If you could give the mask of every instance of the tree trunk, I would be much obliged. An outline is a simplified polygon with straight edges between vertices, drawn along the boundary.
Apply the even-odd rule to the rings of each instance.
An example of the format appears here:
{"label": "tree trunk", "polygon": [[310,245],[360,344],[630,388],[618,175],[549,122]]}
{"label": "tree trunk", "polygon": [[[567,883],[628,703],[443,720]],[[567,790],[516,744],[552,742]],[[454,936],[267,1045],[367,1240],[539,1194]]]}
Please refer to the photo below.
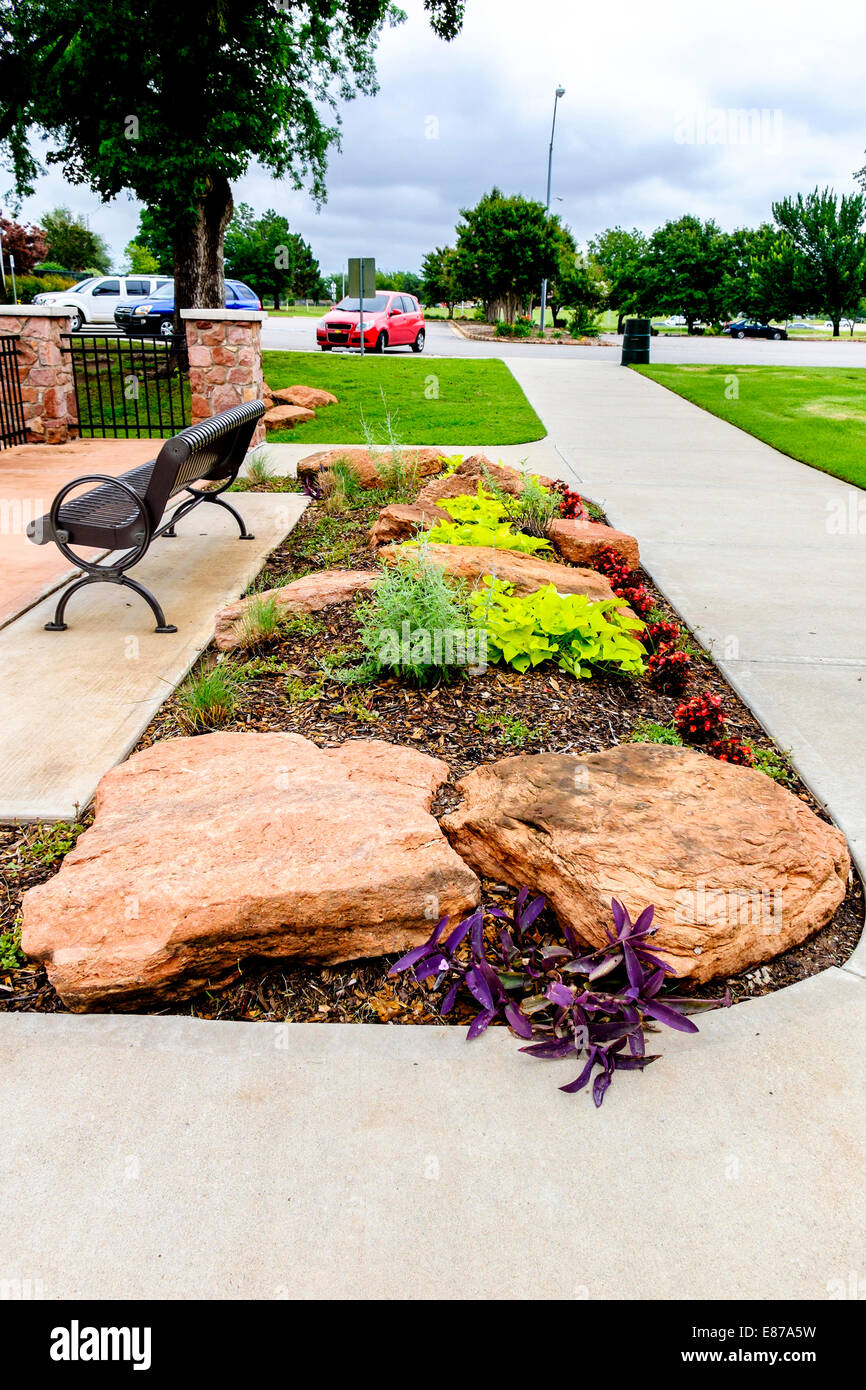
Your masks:
{"label": "tree trunk", "polygon": [[617,334],[624,334],[624,324],[626,315],[624,311],[619,311],[617,319],[617,328],[616,330]]}
{"label": "tree trunk", "polygon": [[175,332],[183,331],[179,313],[181,309],[198,308],[225,308],[225,286],[223,256],[225,230],[234,210],[230,185],[222,175],[210,178],[207,192],[197,206],[193,221],[176,235],[174,245]]}
{"label": "tree trunk", "polygon": [[839,337],[840,324],[841,318],[834,315],[832,318],[833,331],[831,335],[835,338]]}

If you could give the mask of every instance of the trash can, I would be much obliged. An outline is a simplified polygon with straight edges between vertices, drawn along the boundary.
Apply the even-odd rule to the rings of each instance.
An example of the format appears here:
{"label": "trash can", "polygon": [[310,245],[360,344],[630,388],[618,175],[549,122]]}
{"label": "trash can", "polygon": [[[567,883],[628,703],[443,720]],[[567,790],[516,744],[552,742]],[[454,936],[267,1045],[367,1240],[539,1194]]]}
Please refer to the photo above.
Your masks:
{"label": "trash can", "polygon": [[646,318],[632,318],[625,321],[621,365],[638,364],[648,364],[650,360],[650,349],[651,327],[650,320]]}

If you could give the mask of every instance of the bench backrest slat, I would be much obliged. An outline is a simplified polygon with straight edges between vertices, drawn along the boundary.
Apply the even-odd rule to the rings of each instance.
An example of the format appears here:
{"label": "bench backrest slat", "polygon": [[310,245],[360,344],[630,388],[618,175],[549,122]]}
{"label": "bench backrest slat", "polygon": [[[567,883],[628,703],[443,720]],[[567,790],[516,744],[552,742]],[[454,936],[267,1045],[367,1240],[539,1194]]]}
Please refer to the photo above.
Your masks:
{"label": "bench backrest slat", "polygon": [[144,498],[152,517],[154,526],[158,526],[169,499],[197,480],[214,481],[235,477],[244,460],[254,431],[266,408],[262,401],[252,401],[230,409],[198,424],[188,427],[165,443],[159,453]]}

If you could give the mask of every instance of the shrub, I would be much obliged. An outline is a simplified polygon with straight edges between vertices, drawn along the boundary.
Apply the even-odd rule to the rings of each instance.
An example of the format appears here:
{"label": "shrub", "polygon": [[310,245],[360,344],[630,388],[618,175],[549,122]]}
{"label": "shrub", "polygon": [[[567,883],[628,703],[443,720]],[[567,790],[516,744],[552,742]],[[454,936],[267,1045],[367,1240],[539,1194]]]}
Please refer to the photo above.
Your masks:
{"label": "shrub", "polygon": [[707,746],[707,751],[718,760],[736,765],[751,766],[754,761],[753,753],[751,747],[743,743],[736,735],[711,741]]}
{"label": "shrub", "polygon": [[727,734],[720,696],[701,694],[678,706],[674,714],[674,724],[686,743],[703,744],[723,739]]}
{"label": "shrub", "polygon": [[[432,545],[436,543],[498,548],[531,554],[541,551],[550,551],[550,544],[546,540],[516,532],[505,522],[492,524],[476,522],[454,523],[439,522],[428,532],[427,539]],[[415,542],[406,542],[409,546]]]}
{"label": "shrub", "polygon": [[399,564],[386,568],[370,599],[365,601],[359,612],[360,622],[359,638],[367,669],[390,670],[423,684],[441,675],[447,677],[451,667],[472,665],[475,660],[478,634],[471,622],[463,586],[451,584],[440,568],[430,563],[422,550],[418,555],[410,554]]}
{"label": "shrub", "polygon": [[514,336],[514,326],[504,321],[498,321],[495,326],[495,335],[499,337],[510,337]]}
{"label": "shrub", "polygon": [[[562,938],[544,925],[545,899],[522,888],[510,918],[499,907],[487,910],[499,930],[485,930],[485,911],[482,905],[445,935],[450,919],[441,918],[427,942],[407,953],[390,968],[392,976],[411,969],[419,984],[432,978],[449,984],[440,1011],[447,1016],[460,996],[473,1001],[479,1009],[468,1028],[467,1040],[477,1037],[498,1019],[527,1044],[521,1050],[538,1059],[585,1059],[580,1075],[559,1089],[575,1095],[591,1082],[595,1106],[600,1106],[616,1070],[642,1070],[659,1056],[646,1053],[644,1029],[660,1023],[682,1032],[695,1033],[698,1027],[680,1011],[682,1005],[693,1009],[697,1001],[661,994],[666,976],[676,973],[652,952],[653,908],[647,906],[634,923],[622,903],[612,900],[613,926],[605,946],[588,951],[565,924]],[[708,1008],[731,1004],[727,993],[722,1000],[705,1001]]]}
{"label": "shrub", "polygon": [[179,692],[179,699],[182,719],[192,732],[202,732],[219,728],[228,722],[234,713],[238,696],[238,679],[233,669],[223,662],[190,676]]}
{"label": "shrub", "polygon": [[245,474],[246,479],[252,488],[260,487],[268,483],[272,476],[269,455],[263,450],[256,450],[249,453],[246,461]]}
{"label": "shrub", "polygon": [[551,521],[559,514],[560,499],[556,493],[542,485],[536,475],[525,476],[521,493],[516,495],[506,493],[493,483],[493,490],[512,524],[524,534],[541,538],[545,538]]}
{"label": "shrub", "polygon": [[26,958],[21,948],[21,923],[19,919],[12,926],[0,934],[0,971],[9,972],[16,970],[25,963]]}
{"label": "shrub", "polygon": [[494,661],[502,660],[521,672],[550,659],[575,677],[589,677],[593,666],[637,674],[643,673],[643,648],[635,634],[642,626],[638,620],[621,613],[615,600],[593,602],[583,595],[560,595],[553,584],[543,586],[533,593],[522,597],[514,596],[510,585],[495,579],[487,579],[484,588],[475,592],[469,600],[476,620],[486,630],[488,655]]}
{"label": "shrub", "polygon": [[641,639],[649,650],[657,653],[667,649],[675,647],[681,636],[681,629],[678,624],[663,620],[649,622],[641,635]]}
{"label": "shrub", "polygon": [[650,656],[648,664],[648,680],[650,685],[661,693],[669,695],[679,695],[684,692],[691,678],[691,658],[684,652],[664,649]]}
{"label": "shrub", "polygon": [[586,504],[580,495],[573,491],[563,482],[557,482],[554,486],[554,490],[560,498],[559,514],[562,518],[571,519],[586,519],[588,515]]}
{"label": "shrub", "polygon": [[408,503],[415,499],[420,483],[420,476],[417,464],[406,452],[398,437],[394,417],[388,408],[384,391],[380,386],[380,394],[384,409],[381,438],[362,416],[361,422],[366,446],[382,485],[378,490],[381,501],[393,503]]}
{"label": "shrub", "polygon": [[[68,288],[75,282],[71,279],[60,275],[16,275],[16,287],[18,302],[24,305],[30,305],[37,294],[60,291]],[[8,304],[12,303],[12,290],[11,277],[7,274],[7,292],[6,297]]]}

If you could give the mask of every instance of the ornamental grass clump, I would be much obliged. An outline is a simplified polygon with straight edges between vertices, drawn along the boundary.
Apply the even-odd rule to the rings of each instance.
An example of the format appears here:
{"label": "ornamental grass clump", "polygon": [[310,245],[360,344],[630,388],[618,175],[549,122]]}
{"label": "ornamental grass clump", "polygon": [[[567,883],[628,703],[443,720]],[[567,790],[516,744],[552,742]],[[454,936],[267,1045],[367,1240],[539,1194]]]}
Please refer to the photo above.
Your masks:
{"label": "ornamental grass clump", "polygon": [[486,662],[486,638],[471,619],[464,585],[447,579],[442,570],[427,560],[423,547],[419,554],[408,553],[401,563],[385,568],[372,596],[359,607],[359,640],[367,669],[396,674],[424,684],[441,677],[447,679],[461,666],[474,672],[485,668]]}
{"label": "ornamental grass clump", "polygon": [[497,907],[486,910],[481,906],[446,933],[450,918],[440,920],[427,942],[404,955],[391,968],[392,975],[411,970],[420,984],[434,977],[436,986],[448,984],[440,1013],[448,1015],[461,995],[479,1006],[466,1035],[475,1039],[493,1023],[503,1023],[528,1045],[520,1049],[539,1060],[577,1058],[585,1063],[577,1077],[559,1088],[572,1095],[591,1083],[595,1106],[600,1106],[617,1070],[642,1070],[660,1056],[646,1052],[645,1029],[660,1023],[682,1032],[695,1033],[698,1027],[681,1011],[681,1005],[712,1007],[730,1004],[730,997],[705,1002],[660,995],[667,976],[677,972],[652,952],[653,906],[646,907],[634,922],[621,902],[612,900],[613,930],[606,930],[607,944],[597,949],[586,949],[566,923],[561,936],[544,921],[545,899],[521,888],[511,916]]}
{"label": "ornamental grass clump", "polygon": [[644,673],[644,649],[637,636],[643,626],[639,619],[623,612],[617,600],[592,601],[584,595],[561,595],[551,583],[528,595],[515,596],[511,585],[488,576],[484,587],[471,594],[470,604],[475,620],[486,632],[488,658],[493,661],[503,661],[521,672],[550,659],[576,678],[589,678],[593,667],[637,675]]}

